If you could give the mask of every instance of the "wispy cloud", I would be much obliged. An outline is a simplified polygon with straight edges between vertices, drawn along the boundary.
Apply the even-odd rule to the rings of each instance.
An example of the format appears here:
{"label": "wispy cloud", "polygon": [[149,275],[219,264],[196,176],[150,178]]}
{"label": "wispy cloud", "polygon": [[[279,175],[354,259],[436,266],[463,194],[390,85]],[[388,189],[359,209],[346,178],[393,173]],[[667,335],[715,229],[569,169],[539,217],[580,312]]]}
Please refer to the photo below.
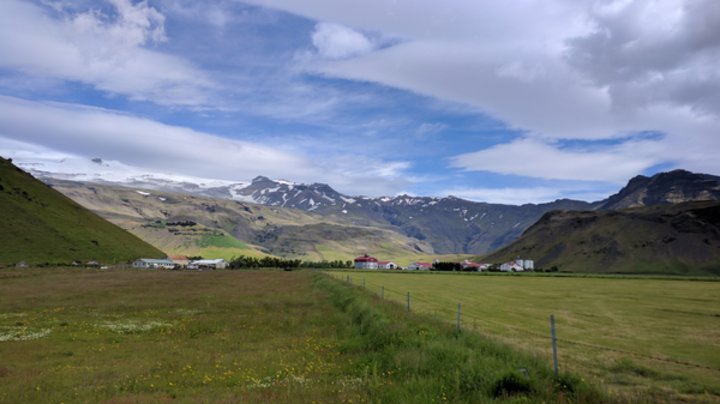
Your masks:
{"label": "wispy cloud", "polygon": [[[95,157],[112,160],[153,172],[172,173],[190,176],[235,181],[246,181],[258,175],[304,182],[327,182],[345,192],[375,196],[392,193],[407,182],[405,170],[410,166],[403,161],[387,161],[364,157],[334,158],[292,146],[278,147],[261,143],[226,138],[180,126],[170,125],[111,110],[61,103],[34,102],[0,95],[0,136],[5,144],[15,145],[16,149],[11,153],[26,157],[84,156],[88,159]],[[28,150],[27,145],[43,145]]]}
{"label": "wispy cloud", "polygon": [[167,41],[164,16],[145,2],[134,4],[128,0],[113,0],[114,13],[110,14],[97,9],[78,13],[61,11],[62,19],[51,16],[52,11],[27,1],[4,0],[0,5],[0,66],[21,72],[29,77],[63,80],[86,84],[104,92],[126,96],[134,100],[146,100],[161,104],[183,106],[205,106],[211,103],[211,89],[216,88],[216,83],[204,72],[185,59],[154,50],[154,46]]}
{"label": "wispy cloud", "polygon": [[629,141],[618,146],[607,147],[563,148],[537,140],[525,138],[514,142],[495,146],[479,151],[460,155],[452,159],[453,166],[472,171],[487,171],[546,179],[603,181],[621,184],[634,175],[649,167],[665,161],[661,152],[664,148],[660,141],[651,140],[641,141]]}
{"label": "wispy cloud", "polygon": [[[720,5],[712,0],[690,1],[574,2],[562,1],[522,2],[512,7],[500,3],[468,2],[397,1],[390,5],[380,0],[351,5],[325,0],[298,2],[287,0],[262,0],[257,3],[316,19],[397,35],[404,39],[390,46],[343,60],[333,60],[311,66],[316,73],[358,81],[370,81],[442,99],[472,105],[525,135],[523,140],[489,147],[451,159],[456,167],[545,178],[568,178],[617,182],[621,177],[636,174],[662,161],[671,165],[689,164],[702,171],[719,172],[714,157],[700,150],[716,150],[720,128],[719,101],[720,75],[715,67],[720,61],[719,33]],[[658,141],[633,142],[611,149],[567,150],[561,141],[618,139],[647,130],[662,131],[666,136]],[[534,154],[534,158],[514,167],[505,153]],[[691,148],[678,148],[691,137]]]}

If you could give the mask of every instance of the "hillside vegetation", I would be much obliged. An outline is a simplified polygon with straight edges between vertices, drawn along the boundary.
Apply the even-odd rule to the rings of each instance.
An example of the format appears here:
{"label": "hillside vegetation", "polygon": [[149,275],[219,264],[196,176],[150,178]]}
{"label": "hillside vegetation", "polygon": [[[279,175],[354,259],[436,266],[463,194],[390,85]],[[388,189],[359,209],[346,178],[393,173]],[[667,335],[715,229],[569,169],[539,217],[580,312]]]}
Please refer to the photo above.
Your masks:
{"label": "hillside vegetation", "polygon": [[104,263],[113,263],[129,261],[141,257],[165,257],[163,252],[93,213],[13,165],[10,160],[0,158],[0,217],[2,221],[2,231],[0,231],[0,264],[8,265],[24,261],[30,264],[68,264],[76,260],[83,262],[94,260]]}
{"label": "hillside vegetation", "polygon": [[713,274],[720,275],[720,202],[693,202],[604,212],[596,211],[585,211],[581,212],[561,211],[548,213],[524,233],[520,239],[484,259],[499,262],[521,256],[535,259],[536,267],[558,266],[561,271],[607,273],[659,273],[693,275]]}

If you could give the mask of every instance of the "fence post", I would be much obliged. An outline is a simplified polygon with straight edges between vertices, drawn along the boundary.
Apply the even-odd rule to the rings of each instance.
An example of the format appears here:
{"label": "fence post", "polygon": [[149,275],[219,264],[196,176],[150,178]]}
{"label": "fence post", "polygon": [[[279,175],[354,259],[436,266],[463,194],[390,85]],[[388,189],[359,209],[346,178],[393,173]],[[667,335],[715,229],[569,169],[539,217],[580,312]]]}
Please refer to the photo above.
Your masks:
{"label": "fence post", "polygon": [[364,277],[363,279],[363,288],[364,290],[366,286],[366,282]]}
{"label": "fence post", "polygon": [[553,367],[554,369],[554,376],[556,382],[559,377],[558,361],[557,352],[557,348],[556,331],[554,315],[552,313],[550,316],[551,333],[552,339]]}
{"label": "fence post", "polygon": [[381,286],[381,300],[384,300],[384,286]]}
{"label": "fence post", "polygon": [[410,309],[410,293],[408,290],[407,295],[407,310],[409,313]]}
{"label": "fence post", "polygon": [[457,314],[457,331],[461,331],[461,305],[462,304],[458,303]]}

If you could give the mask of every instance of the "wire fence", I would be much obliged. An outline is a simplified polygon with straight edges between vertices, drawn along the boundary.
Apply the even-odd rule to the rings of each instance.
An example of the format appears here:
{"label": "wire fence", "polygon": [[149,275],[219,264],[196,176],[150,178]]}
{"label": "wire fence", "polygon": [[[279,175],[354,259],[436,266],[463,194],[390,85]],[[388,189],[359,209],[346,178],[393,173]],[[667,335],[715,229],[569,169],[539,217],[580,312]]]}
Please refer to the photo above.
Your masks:
{"label": "wire fence", "polygon": [[[358,283],[349,275],[340,275],[336,276],[328,275],[356,287],[363,288],[370,292],[382,297],[383,299],[405,304],[405,299],[410,298],[410,302],[419,302],[437,310],[424,310],[423,313],[430,314],[442,320],[453,318],[455,314],[460,315],[465,324],[468,320],[478,323],[491,325],[508,329],[524,335],[529,335],[543,339],[551,339],[550,329],[547,334],[510,324],[476,316],[471,314],[461,313],[455,310],[455,306],[439,307],[437,300],[431,300],[410,290],[404,291],[388,288],[383,285],[369,282],[364,278]],[[686,367],[712,371],[720,373],[720,368],[709,366],[687,361],[641,353],[619,348],[612,347],[564,338],[555,338],[559,342],[594,349],[600,351],[612,352],[658,362],[668,363]],[[459,301],[455,303],[464,307],[471,306],[467,302]],[[412,307],[412,303],[407,303],[408,307]]]}

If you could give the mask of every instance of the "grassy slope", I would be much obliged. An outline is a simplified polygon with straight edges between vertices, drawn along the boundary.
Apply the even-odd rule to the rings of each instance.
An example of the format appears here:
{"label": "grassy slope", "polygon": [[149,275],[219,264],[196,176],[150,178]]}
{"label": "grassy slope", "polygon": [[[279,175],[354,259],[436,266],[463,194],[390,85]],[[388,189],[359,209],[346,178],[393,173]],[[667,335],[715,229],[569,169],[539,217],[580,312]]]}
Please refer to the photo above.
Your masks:
{"label": "grassy slope", "polygon": [[[404,303],[406,291],[411,292],[413,310],[431,313],[450,322],[455,322],[458,302],[462,304],[463,322],[465,326],[542,356],[550,361],[548,316],[554,313],[558,324],[560,368],[575,371],[615,391],[647,397],[720,401],[720,386],[717,382],[720,371],[720,338],[717,303],[720,299],[720,282],[682,280],[536,276],[531,274],[513,275],[351,272],[334,272],[341,277],[351,276],[355,285],[366,283],[368,289],[378,293],[382,285],[385,289],[385,298]],[[699,366],[686,366],[675,362],[693,363]],[[660,361],[649,357],[667,359]]]}
{"label": "grassy slope", "polygon": [[[141,194],[132,189],[105,185],[85,185],[71,182],[57,181],[56,188],[77,202],[171,254],[186,255],[220,256],[247,255],[255,256],[274,255],[311,260],[350,260],[360,254],[367,252],[389,260],[404,258],[409,262],[416,259],[416,243],[423,251],[432,251],[428,245],[384,228],[361,226],[353,223],[353,219],[341,217],[327,217],[294,209],[285,209],[232,201],[153,191],[148,195]],[[194,228],[173,228],[161,224],[176,220],[193,220],[199,224]],[[207,245],[205,238],[208,233],[222,233],[225,240],[216,240],[218,245]],[[150,226],[157,221],[162,223],[157,226]]]}
{"label": "grassy slope", "polygon": [[75,260],[85,261],[96,260],[106,263],[127,261],[140,257],[164,257],[164,253],[129,233],[99,217],[26,173],[18,169],[7,160],[0,158],[0,210],[2,217],[2,232],[0,232],[0,263],[11,264],[24,260],[30,263],[69,263]]}
{"label": "grassy slope", "polygon": [[697,202],[674,205],[631,209],[612,212],[555,212],[546,216],[526,231],[519,240],[487,257],[491,261],[499,262],[519,256],[536,259],[536,265],[546,268],[556,264],[562,270],[577,272],[646,273],[662,273],[687,275],[720,274],[720,205],[716,202]]}
{"label": "grassy slope", "polygon": [[[0,402],[164,402],[176,399],[185,402],[484,402],[514,394],[516,402],[540,401],[561,402],[572,398],[587,403],[603,398],[577,379],[565,376],[565,391],[555,389],[548,365],[506,347],[471,334],[455,332],[452,327],[405,312],[400,306],[387,304],[315,272],[226,271],[196,272],[160,271],[14,270],[0,273],[0,312]],[[528,369],[529,381],[517,372],[519,368]]]}

